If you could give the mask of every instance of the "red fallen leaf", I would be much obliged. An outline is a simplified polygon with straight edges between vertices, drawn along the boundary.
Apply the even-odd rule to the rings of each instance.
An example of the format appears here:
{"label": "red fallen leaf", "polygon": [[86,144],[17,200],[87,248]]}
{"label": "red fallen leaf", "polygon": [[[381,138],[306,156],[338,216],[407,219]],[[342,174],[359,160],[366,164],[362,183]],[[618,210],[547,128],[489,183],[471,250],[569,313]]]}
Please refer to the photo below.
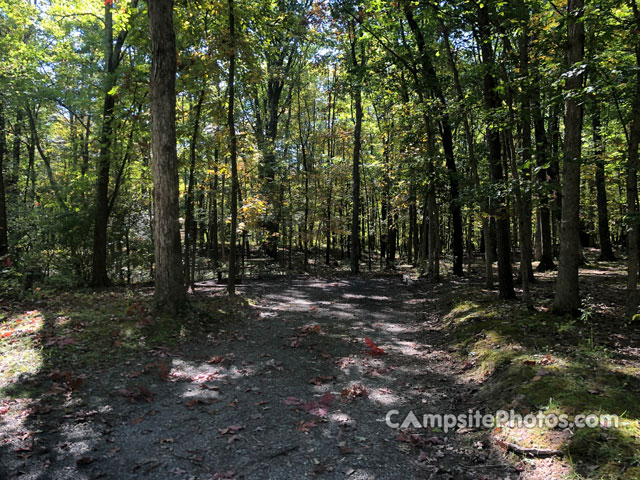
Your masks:
{"label": "red fallen leaf", "polygon": [[158,373],[159,378],[164,381],[168,381],[169,379],[169,373],[168,368],[165,362],[160,362],[160,369]]}
{"label": "red fallen leaf", "polygon": [[259,406],[264,405],[268,403],[267,401],[261,400],[263,401],[254,402],[254,406]]}
{"label": "red fallen leaf", "polygon": [[235,472],[230,470],[230,471],[217,472],[213,475],[212,480],[232,479],[231,480],[235,479]]}
{"label": "red fallen leaf", "polygon": [[142,417],[138,417],[131,420],[131,424],[135,425],[140,423],[145,419]]}
{"label": "red fallen leaf", "polygon": [[239,431],[244,429],[246,427],[243,425],[236,424],[238,425],[233,425],[220,429],[219,430],[220,435],[234,434]]}
{"label": "red fallen leaf", "polygon": [[366,345],[369,347],[369,351],[366,353],[368,353],[373,356],[378,355],[382,355],[385,353],[383,349],[379,347],[377,342],[374,343],[369,337],[366,337],[365,340]]}
{"label": "red fallen leaf", "polygon": [[1,408],[0,409],[0,415],[2,415],[8,412],[9,408],[7,407],[3,407]]}
{"label": "red fallen leaf", "polygon": [[289,396],[282,402],[288,405],[300,406],[301,405],[304,403],[303,401],[295,397],[291,396]]}
{"label": "red fallen leaf", "polygon": [[208,363],[214,364],[218,364],[222,363],[225,359],[226,358],[222,355],[212,356],[208,361]]}
{"label": "red fallen leaf", "polygon": [[82,457],[76,460],[76,463],[79,465],[87,465],[96,461],[96,458],[91,456],[84,456],[86,457]]}
{"label": "red fallen leaf", "polygon": [[311,414],[311,415],[323,418],[327,417],[329,410],[327,406],[319,405],[316,404],[316,405],[307,412]]}
{"label": "red fallen leaf", "polygon": [[5,332],[4,331],[1,335],[0,333],[0,337],[5,338],[11,336],[11,335],[13,332],[13,330]]}

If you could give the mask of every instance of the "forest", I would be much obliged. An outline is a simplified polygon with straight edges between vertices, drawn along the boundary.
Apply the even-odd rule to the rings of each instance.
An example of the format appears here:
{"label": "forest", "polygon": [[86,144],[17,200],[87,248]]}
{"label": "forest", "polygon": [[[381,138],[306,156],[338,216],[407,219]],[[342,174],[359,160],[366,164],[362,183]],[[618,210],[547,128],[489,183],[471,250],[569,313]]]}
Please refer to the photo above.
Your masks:
{"label": "forest", "polygon": [[[640,299],[639,292],[640,3],[631,0],[0,0],[0,478],[263,478],[640,479]],[[388,411],[404,417],[411,410],[415,415],[503,411],[571,418],[571,425],[465,425],[452,429],[409,423],[391,429]],[[590,414],[616,418],[580,429],[578,418]]]}

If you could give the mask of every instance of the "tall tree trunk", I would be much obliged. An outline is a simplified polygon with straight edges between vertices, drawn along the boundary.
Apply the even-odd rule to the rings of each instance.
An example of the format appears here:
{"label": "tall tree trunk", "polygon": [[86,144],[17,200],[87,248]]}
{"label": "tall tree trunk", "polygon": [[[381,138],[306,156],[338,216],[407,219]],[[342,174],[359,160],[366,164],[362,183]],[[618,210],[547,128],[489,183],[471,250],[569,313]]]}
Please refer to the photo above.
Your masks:
{"label": "tall tree trunk", "polygon": [[152,56],[150,101],[151,111],[152,151],[153,156],[152,171],[154,189],[153,196],[155,209],[154,234],[155,260],[155,285],[154,300],[157,310],[172,313],[179,309],[186,299],[181,261],[179,213],[179,184],[176,139],[175,105],[176,47],[173,25],[173,0],[155,0],[148,3]]}
{"label": "tall tree trunk", "polygon": [[559,264],[555,298],[553,304],[554,310],[560,313],[576,313],[579,309],[580,305],[578,272],[581,254],[579,234],[580,178],[580,167],[582,139],[583,105],[578,96],[583,83],[583,74],[579,64],[584,57],[585,30],[583,20],[584,0],[569,0],[567,24],[568,34],[567,55],[568,67],[572,73],[566,78],[565,123],[565,136],[562,175],[562,199]]}
{"label": "tall tree trunk", "polygon": [[5,263],[4,257],[8,254],[7,216],[6,208],[5,185],[3,170],[6,147],[5,118],[4,103],[0,99],[0,268],[4,267]]}
{"label": "tall tree trunk", "polygon": [[[480,178],[478,174],[477,160],[475,154],[473,133],[469,119],[470,113],[467,108],[464,109],[467,110],[463,116],[463,125],[470,163],[473,182],[476,189],[480,190]],[[465,105],[465,96],[460,83],[458,70],[449,39],[449,33],[443,21],[441,19],[440,24],[443,31],[443,35],[445,46],[447,50],[449,62],[452,72],[459,102]],[[482,234],[486,246],[490,238],[488,212],[488,199],[482,199],[480,202],[482,230]],[[485,288],[493,288],[493,260],[490,254],[491,250],[485,248]]]}
{"label": "tall tree trunk", "polygon": [[195,108],[194,123],[190,144],[190,165],[186,201],[184,247],[184,259],[183,263],[184,271],[185,284],[193,288],[194,279],[191,273],[190,265],[191,253],[192,247],[195,254],[196,244],[195,232],[196,230],[196,223],[194,219],[194,178],[196,159],[196,146],[199,133],[199,129],[202,106],[206,92],[203,88],[199,94],[198,101]]}
{"label": "tall tree trunk", "polygon": [[453,231],[452,245],[453,257],[453,274],[459,276],[464,276],[463,265],[464,245],[461,206],[459,200],[459,181],[455,162],[451,122],[447,110],[447,102],[438,77],[427,48],[423,33],[414,17],[411,2],[405,2],[404,11],[407,22],[416,40],[420,56],[422,72],[422,87],[426,90],[430,90],[440,103],[441,112],[440,121],[440,131],[447,170],[450,194],[450,208]]}
{"label": "tall tree trunk", "polygon": [[596,169],[595,178],[597,200],[598,222],[598,227],[600,247],[600,253],[599,260],[612,261],[617,260],[612,249],[610,235],[608,209],[607,196],[605,180],[604,147],[601,130],[601,113],[600,104],[596,102],[593,113],[592,118],[593,137],[595,164]]}
{"label": "tall tree trunk", "polygon": [[[498,256],[498,275],[500,296],[506,299],[515,298],[513,283],[511,260],[510,229],[508,209],[503,196],[499,195],[495,200],[494,213],[496,220],[496,229]],[[489,12],[486,4],[480,4],[478,11],[478,18],[482,58],[484,66],[483,92],[486,106],[492,113],[500,107],[500,103],[496,90],[496,81],[492,71],[495,67],[493,50],[491,43],[491,30],[489,20]],[[493,183],[499,185],[504,182],[501,149],[500,133],[498,127],[489,125],[487,135],[488,139],[490,176]]]}
{"label": "tall tree trunk", "polygon": [[[351,56],[353,80],[352,93],[355,105],[355,119],[353,153],[352,162],[352,211],[350,265],[352,274],[359,274],[360,239],[359,235],[360,195],[360,165],[361,143],[361,133],[363,112],[362,105],[362,83],[364,64],[364,49],[358,43],[359,33],[354,21],[352,25]],[[358,62],[357,51],[360,46],[360,59]]]}
{"label": "tall tree trunk", "polygon": [[228,283],[227,287],[229,295],[235,295],[235,288],[237,269],[237,246],[238,188],[237,157],[237,139],[235,130],[234,113],[235,90],[234,88],[236,55],[235,50],[235,29],[234,6],[234,0],[228,0],[229,16],[229,32],[231,44],[231,49],[229,57],[228,100],[228,116],[229,142],[229,148],[231,167],[231,230],[229,260],[229,270]]}
{"label": "tall tree trunk", "polygon": [[23,108],[17,107],[16,118],[14,128],[12,160],[12,170],[10,180],[10,184],[13,186],[12,190],[15,190],[15,186],[19,179],[21,149],[21,147],[23,140],[22,136],[23,122]]}
{"label": "tall tree trunk", "polygon": [[538,226],[540,233],[540,246],[541,256],[536,270],[542,272],[555,269],[556,267],[553,261],[553,248],[551,222],[551,211],[549,207],[549,190],[546,188],[550,181],[549,170],[546,166],[549,161],[550,155],[550,148],[545,129],[543,112],[540,99],[539,78],[537,74],[533,83],[532,92],[533,102],[532,107],[532,111],[534,123],[534,133],[536,146],[535,150],[536,164],[538,171],[536,179],[539,185],[539,191]]}
{"label": "tall tree trunk", "polygon": [[[639,240],[638,197],[637,174],[639,166],[640,124],[640,40],[636,36],[634,45],[636,60],[636,68],[635,89],[632,107],[632,122],[630,130],[626,186],[627,214],[629,219],[627,292],[626,309],[628,315],[636,315],[638,307],[638,293],[637,289],[639,252],[638,245]],[[640,13],[636,0],[630,0],[636,25],[636,29],[640,27]]]}
{"label": "tall tree trunk", "polygon": [[[531,176],[532,142],[530,86],[525,85],[522,94],[522,109],[521,113],[522,131],[522,178],[519,178],[518,168],[515,171],[516,175],[514,179],[517,183],[520,194],[519,230],[520,256],[520,274],[523,291],[523,301],[527,304],[531,304],[530,283],[533,279],[532,260],[532,229],[531,206]],[[528,29],[526,25],[519,39],[520,45],[520,73],[527,83],[529,80],[529,55],[528,46],[529,38]]]}
{"label": "tall tree trunk", "polygon": [[[104,84],[103,121],[100,139],[100,149],[97,168],[96,197],[93,245],[93,252],[92,285],[98,287],[106,286],[110,284],[107,272],[107,230],[110,212],[108,191],[109,187],[111,157],[112,153],[115,97],[112,91],[116,83],[116,71],[120,63],[121,51],[128,33],[127,29],[121,30],[114,42],[113,33],[112,2],[105,2],[104,33]],[[132,10],[137,5],[137,1],[132,6]]]}
{"label": "tall tree trunk", "polygon": [[217,199],[219,194],[218,191],[218,161],[219,151],[217,145],[214,149],[214,163],[213,167],[214,173],[210,204],[210,219],[209,236],[211,252],[210,253],[212,264],[214,270],[218,268],[219,253],[218,232],[218,212]]}

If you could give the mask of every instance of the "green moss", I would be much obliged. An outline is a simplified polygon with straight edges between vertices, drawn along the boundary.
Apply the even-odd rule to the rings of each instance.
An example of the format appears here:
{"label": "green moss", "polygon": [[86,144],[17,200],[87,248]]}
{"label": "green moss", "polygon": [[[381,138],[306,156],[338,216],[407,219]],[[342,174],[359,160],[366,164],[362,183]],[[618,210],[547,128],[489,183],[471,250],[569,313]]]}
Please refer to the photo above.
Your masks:
{"label": "green moss", "polygon": [[[620,366],[615,363],[613,354],[593,339],[599,338],[597,321],[592,318],[588,321],[569,317],[557,317],[545,312],[531,312],[518,304],[503,302],[464,301],[453,304],[445,317],[445,327],[448,331],[457,356],[474,366],[465,374],[481,383],[480,398],[497,409],[514,409],[524,412],[566,413],[570,415],[596,413],[625,415],[633,420],[618,428],[599,429],[580,428],[565,446],[575,464],[576,478],[610,479],[640,478],[640,433],[637,420],[640,416],[640,383],[637,366]],[[547,446],[548,431],[543,428],[528,431],[527,440],[539,447]],[[584,465],[600,465],[595,471]]]}

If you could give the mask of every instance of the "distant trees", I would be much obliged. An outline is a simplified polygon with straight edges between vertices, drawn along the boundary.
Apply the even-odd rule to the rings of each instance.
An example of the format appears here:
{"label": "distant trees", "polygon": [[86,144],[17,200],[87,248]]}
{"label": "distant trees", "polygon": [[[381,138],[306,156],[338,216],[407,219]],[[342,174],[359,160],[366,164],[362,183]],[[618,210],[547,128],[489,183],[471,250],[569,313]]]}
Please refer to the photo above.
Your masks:
{"label": "distant trees", "polygon": [[566,5],[537,2],[430,3],[334,0],[327,9],[310,0],[199,2],[190,5],[122,0],[97,3],[53,0],[43,7],[0,0],[0,78],[2,187],[0,191],[0,254],[9,253],[16,270],[37,272],[52,283],[64,285],[126,283],[155,279],[158,307],[173,311],[199,279],[228,274],[230,294],[249,257],[264,254],[278,269],[311,271],[322,264],[359,270],[392,269],[405,261],[436,282],[444,272],[475,275],[476,258],[484,257],[485,286],[492,289],[495,280],[504,299],[520,295],[529,303],[534,272],[558,271],[554,310],[573,313],[580,308],[579,271],[583,247],[599,248],[600,259],[627,258],[628,313],[638,309],[638,151],[640,124],[638,5],[634,0],[603,5],[572,0]]}

